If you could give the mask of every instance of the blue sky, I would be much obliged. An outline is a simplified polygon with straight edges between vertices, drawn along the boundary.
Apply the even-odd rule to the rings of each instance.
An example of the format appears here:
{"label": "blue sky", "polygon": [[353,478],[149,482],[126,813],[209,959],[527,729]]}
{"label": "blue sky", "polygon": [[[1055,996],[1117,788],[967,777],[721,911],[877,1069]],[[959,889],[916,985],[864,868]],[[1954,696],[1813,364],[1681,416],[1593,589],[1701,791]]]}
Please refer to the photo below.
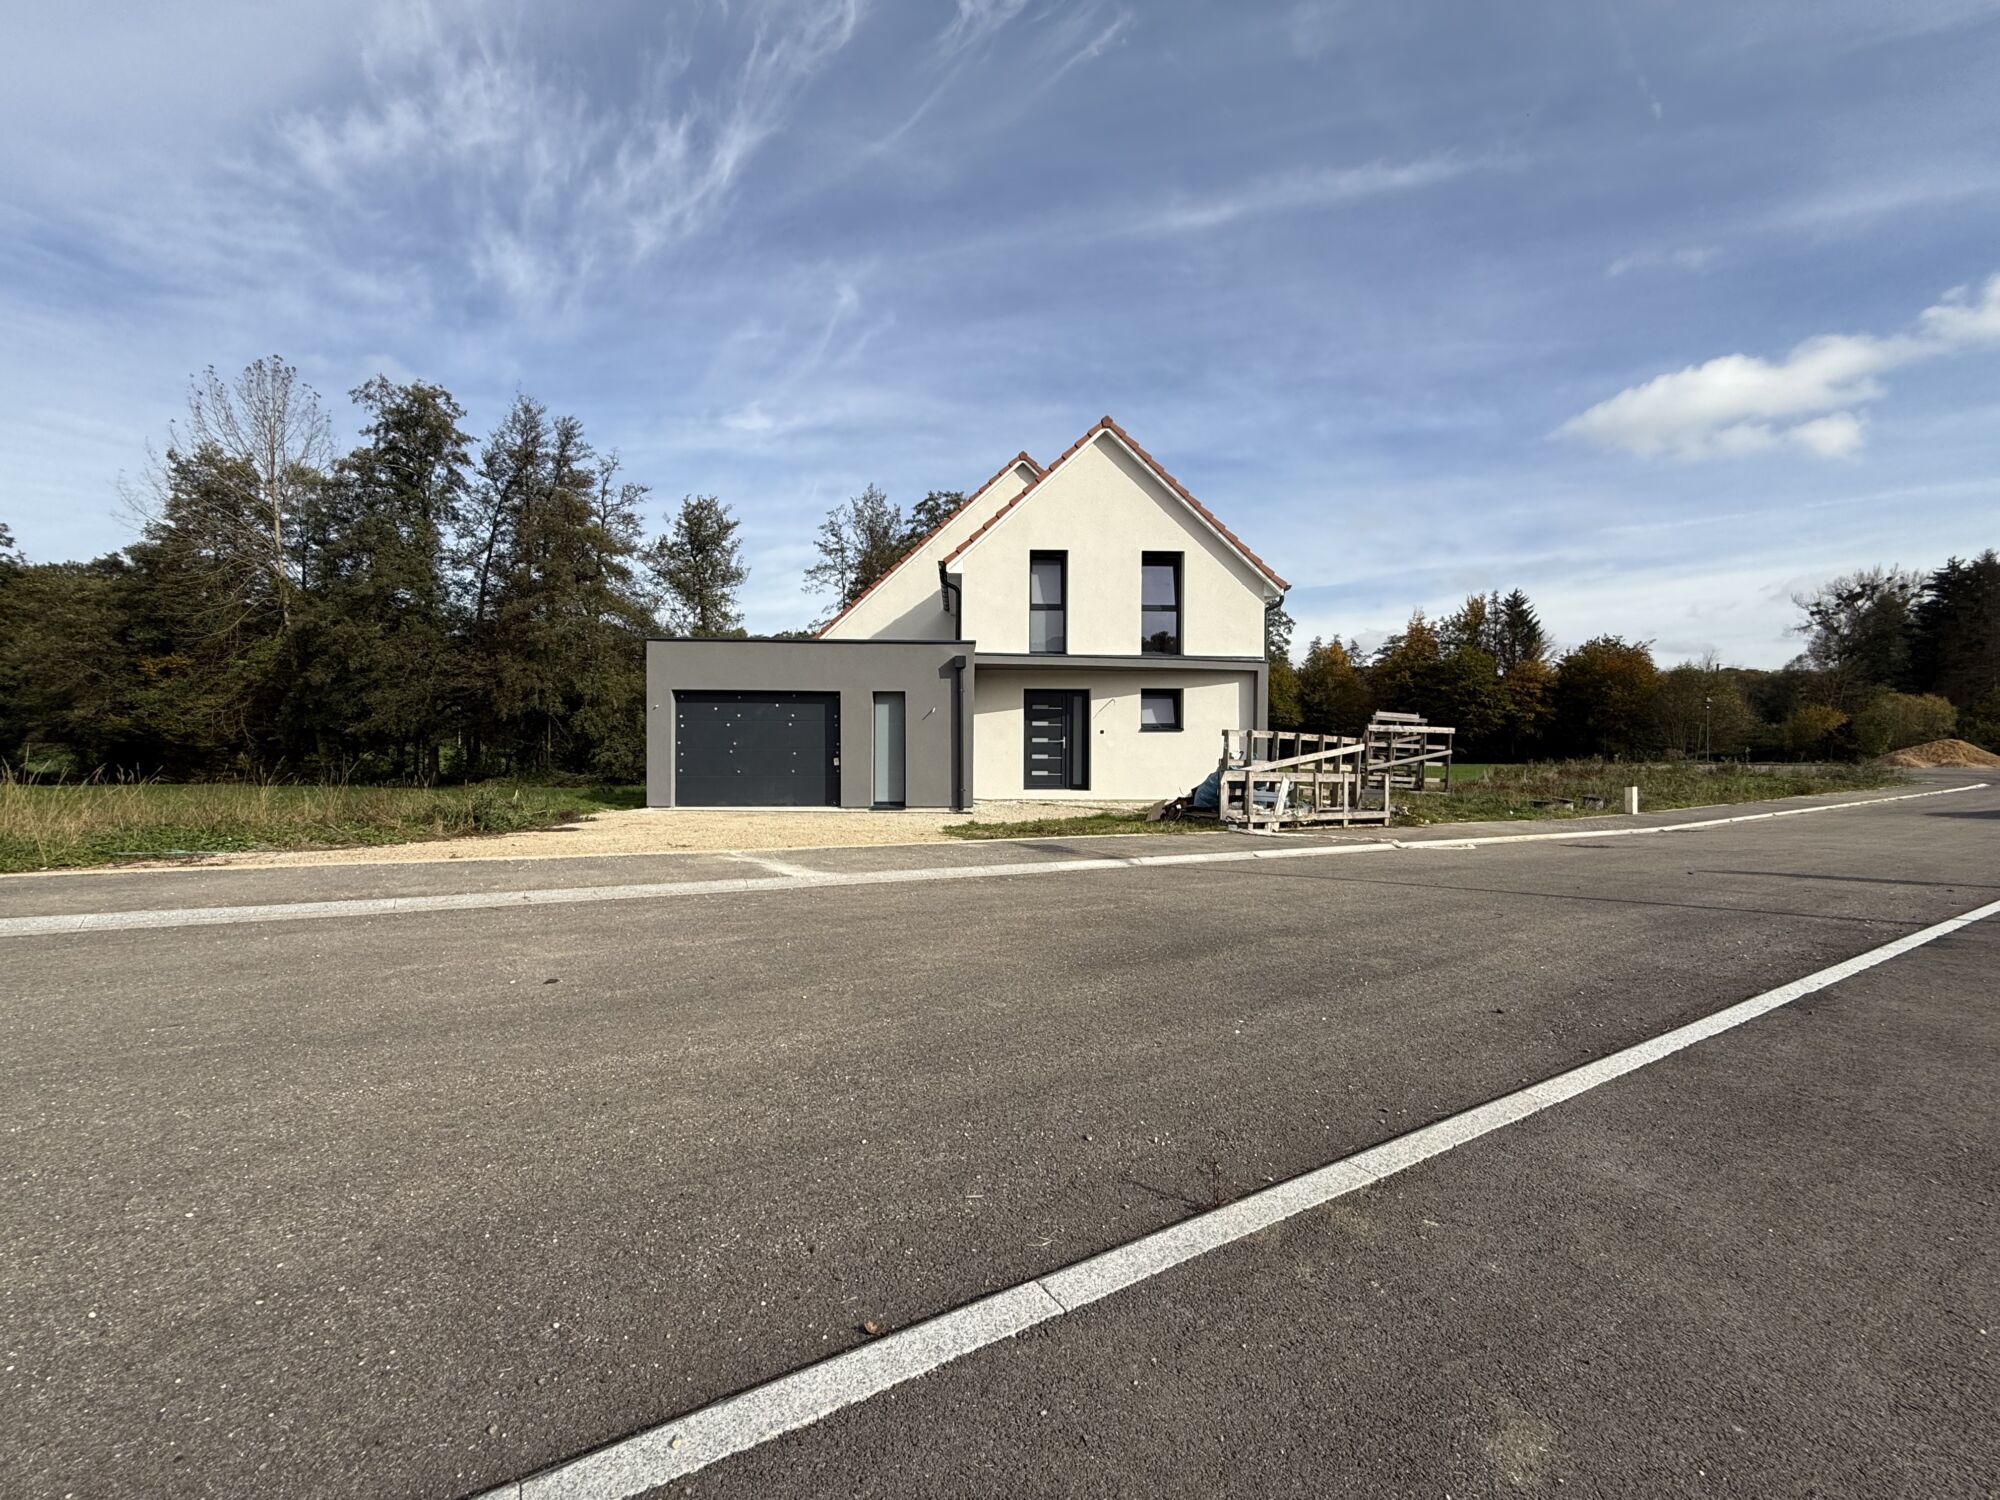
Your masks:
{"label": "blue sky", "polygon": [[1607,631],[1763,666],[1791,656],[1794,590],[1865,563],[1929,564],[2000,541],[2000,5],[1952,0],[1509,4],[799,0],[538,6],[152,2],[19,12],[0,69],[0,508],[32,557],[90,556],[127,540],[116,491],[178,412],[189,373],[282,352],[352,425],[342,393],[378,371],[448,385],[483,432],[519,388],[578,416],[660,499],[715,491],[744,519],[752,628],[797,626],[816,613],[798,580],[825,508],[874,480],[898,500],[976,483],[1022,446],[1046,461],[1108,411],[1290,579],[1301,630],[1377,639],[1419,605],[1442,610],[1470,589],[1525,587],[1564,643]]}

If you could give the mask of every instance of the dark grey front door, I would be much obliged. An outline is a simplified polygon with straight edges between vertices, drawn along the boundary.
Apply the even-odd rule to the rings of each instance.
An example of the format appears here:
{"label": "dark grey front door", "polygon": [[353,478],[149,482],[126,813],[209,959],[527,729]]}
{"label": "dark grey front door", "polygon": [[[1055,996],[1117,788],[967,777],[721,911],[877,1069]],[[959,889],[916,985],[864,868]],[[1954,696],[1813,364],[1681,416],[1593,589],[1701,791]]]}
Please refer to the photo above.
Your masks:
{"label": "dark grey front door", "polygon": [[676,694],[675,803],[685,806],[802,806],[839,805],[839,694],[824,693],[684,692]]}
{"label": "dark grey front door", "polygon": [[1024,786],[1028,789],[1048,788],[1087,789],[1087,694],[1077,691],[1029,690],[1024,693]]}

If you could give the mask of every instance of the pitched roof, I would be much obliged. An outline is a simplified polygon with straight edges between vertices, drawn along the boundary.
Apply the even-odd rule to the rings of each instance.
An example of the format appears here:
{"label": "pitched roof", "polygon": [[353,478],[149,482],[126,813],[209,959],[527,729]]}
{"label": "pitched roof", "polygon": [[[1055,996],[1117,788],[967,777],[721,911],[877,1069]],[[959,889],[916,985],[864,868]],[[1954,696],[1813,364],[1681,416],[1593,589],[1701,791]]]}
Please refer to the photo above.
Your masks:
{"label": "pitched roof", "polygon": [[953,562],[1018,506],[1046,479],[1095,438],[1107,432],[1112,434],[1179,498],[1192,509],[1241,556],[1282,591],[1291,586],[1241,540],[1107,414],[946,557],[946,563]]}
{"label": "pitched roof", "polygon": [[1030,487],[1042,477],[1046,471],[1023,449],[1005,463],[921,538],[903,553],[895,562],[822,626],[814,638],[821,638],[907,563],[947,526],[1012,469],[1025,464],[1034,474]]}

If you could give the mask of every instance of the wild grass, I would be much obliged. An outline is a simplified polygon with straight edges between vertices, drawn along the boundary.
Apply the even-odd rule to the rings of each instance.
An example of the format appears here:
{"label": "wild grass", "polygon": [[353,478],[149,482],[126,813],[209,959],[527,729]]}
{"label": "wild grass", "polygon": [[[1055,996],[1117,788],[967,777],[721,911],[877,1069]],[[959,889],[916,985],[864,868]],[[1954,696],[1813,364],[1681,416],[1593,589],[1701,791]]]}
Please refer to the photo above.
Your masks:
{"label": "wild grass", "polygon": [[559,825],[600,810],[640,805],[638,787],[560,787],[491,783],[437,789],[315,784],[257,783],[173,784],[147,780],[44,783],[26,780],[0,767],[0,872],[76,868],[135,860],[216,853],[354,846],[510,832]]}
{"label": "wild grass", "polygon": [[1641,811],[1759,801],[1794,796],[1877,788],[1904,780],[1897,772],[1872,764],[1783,765],[1773,766],[1692,762],[1645,764],[1599,761],[1571,761],[1454,768],[1452,791],[1400,795],[1395,799],[1396,823],[1410,824],[1574,817],[1621,812],[1626,787],[1639,786]]}

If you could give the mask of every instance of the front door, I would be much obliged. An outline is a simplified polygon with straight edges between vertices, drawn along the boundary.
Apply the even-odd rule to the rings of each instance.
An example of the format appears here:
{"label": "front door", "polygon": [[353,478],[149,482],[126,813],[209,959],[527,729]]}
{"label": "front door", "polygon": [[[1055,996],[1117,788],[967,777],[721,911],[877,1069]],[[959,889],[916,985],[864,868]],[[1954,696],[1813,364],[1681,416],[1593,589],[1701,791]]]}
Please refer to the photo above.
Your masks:
{"label": "front door", "polygon": [[1077,691],[1029,690],[1024,693],[1024,785],[1027,790],[1086,789],[1088,785],[1087,764],[1087,694]]}

